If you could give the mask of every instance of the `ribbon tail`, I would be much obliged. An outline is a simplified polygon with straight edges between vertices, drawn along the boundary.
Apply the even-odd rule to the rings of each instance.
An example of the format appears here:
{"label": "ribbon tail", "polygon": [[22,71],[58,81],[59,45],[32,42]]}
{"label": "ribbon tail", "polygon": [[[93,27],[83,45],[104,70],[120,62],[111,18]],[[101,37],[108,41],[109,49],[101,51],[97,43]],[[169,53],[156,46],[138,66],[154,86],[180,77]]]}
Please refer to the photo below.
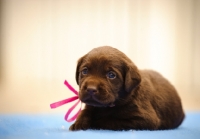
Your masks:
{"label": "ribbon tail", "polygon": [[68,118],[73,109],[79,104],[80,100],[76,102],[67,112],[65,116],[65,119],[67,122],[71,122],[75,120],[78,116],[78,115],[81,111],[82,104],[81,102],[81,106],[77,113],[69,119]]}
{"label": "ribbon tail", "polygon": [[75,94],[78,95],[78,93],[65,79],[64,83],[68,88],[70,90]]}
{"label": "ribbon tail", "polygon": [[[56,108],[65,104],[73,101],[79,98],[77,97],[79,96],[75,96],[73,97],[59,101],[51,104],[50,105],[51,108]],[[80,101],[80,100],[79,99],[79,101]]]}

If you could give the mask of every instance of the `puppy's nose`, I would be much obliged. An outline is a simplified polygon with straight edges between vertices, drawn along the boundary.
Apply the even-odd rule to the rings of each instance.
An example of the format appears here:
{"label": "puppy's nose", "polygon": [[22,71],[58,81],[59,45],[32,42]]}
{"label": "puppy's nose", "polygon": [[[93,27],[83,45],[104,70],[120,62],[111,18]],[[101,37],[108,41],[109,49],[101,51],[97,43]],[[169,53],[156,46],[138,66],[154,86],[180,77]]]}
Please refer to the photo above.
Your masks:
{"label": "puppy's nose", "polygon": [[95,95],[93,94],[97,93],[97,88],[94,86],[88,86],[87,89],[87,93],[91,95]]}

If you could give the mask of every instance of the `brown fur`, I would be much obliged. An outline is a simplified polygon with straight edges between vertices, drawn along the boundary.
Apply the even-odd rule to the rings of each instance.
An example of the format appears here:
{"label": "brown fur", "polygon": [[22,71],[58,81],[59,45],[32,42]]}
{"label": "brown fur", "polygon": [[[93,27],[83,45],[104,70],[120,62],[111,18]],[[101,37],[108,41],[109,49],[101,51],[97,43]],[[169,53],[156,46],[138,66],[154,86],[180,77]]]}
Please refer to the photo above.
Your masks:
{"label": "brown fur", "polygon": [[[178,127],[182,122],[184,118],[184,113],[182,108],[181,101],[174,87],[161,75],[155,71],[147,70],[138,70],[134,64],[125,54],[114,48],[107,46],[102,46],[94,49],[84,56],[79,59],[77,67],[76,76],[77,83],[79,84],[79,97],[81,101],[86,103],[85,109],[80,114],[74,124],[71,125],[70,130],[104,129],[111,130],[128,130],[132,129],[139,130],[148,130],[171,129]],[[107,75],[110,70],[117,76],[115,78],[109,79]],[[87,68],[86,73],[83,70]]]}

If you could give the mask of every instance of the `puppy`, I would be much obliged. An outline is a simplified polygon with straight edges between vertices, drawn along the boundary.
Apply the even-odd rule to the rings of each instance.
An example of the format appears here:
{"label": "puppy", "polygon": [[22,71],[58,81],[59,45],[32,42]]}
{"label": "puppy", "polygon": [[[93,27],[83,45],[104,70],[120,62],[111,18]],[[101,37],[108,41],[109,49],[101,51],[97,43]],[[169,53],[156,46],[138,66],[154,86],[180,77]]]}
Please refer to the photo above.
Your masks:
{"label": "puppy", "polygon": [[181,101],[175,89],[165,78],[155,71],[147,70],[139,70],[129,58],[125,54],[114,48],[107,46],[103,46],[94,49],[79,59],[76,71],[76,80],[79,87],[79,99],[86,104],[85,109],[81,111],[75,123],[70,126],[70,130],[74,131],[77,130],[97,129],[114,130],[155,130],[172,129],[178,127],[182,122],[184,118],[184,113],[182,108]]}

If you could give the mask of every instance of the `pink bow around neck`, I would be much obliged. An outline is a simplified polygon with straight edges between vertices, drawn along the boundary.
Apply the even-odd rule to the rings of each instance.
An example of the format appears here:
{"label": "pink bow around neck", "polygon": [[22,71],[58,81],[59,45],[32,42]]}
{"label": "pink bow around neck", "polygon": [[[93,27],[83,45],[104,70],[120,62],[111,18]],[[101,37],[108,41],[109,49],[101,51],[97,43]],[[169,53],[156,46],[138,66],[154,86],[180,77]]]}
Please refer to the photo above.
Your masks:
{"label": "pink bow around neck", "polygon": [[65,120],[68,122],[71,122],[75,120],[80,112],[81,112],[81,108],[80,106],[80,108],[76,114],[69,119],[68,118],[70,114],[77,105],[81,102],[81,107],[82,105],[82,102],[80,100],[78,96],[78,93],[65,79],[64,83],[68,88],[68,89],[72,91],[76,96],[65,99],[54,103],[50,104],[50,107],[53,108],[51,109],[56,108],[70,102],[74,101],[78,99],[78,101],[71,107],[70,107],[65,116]]}

